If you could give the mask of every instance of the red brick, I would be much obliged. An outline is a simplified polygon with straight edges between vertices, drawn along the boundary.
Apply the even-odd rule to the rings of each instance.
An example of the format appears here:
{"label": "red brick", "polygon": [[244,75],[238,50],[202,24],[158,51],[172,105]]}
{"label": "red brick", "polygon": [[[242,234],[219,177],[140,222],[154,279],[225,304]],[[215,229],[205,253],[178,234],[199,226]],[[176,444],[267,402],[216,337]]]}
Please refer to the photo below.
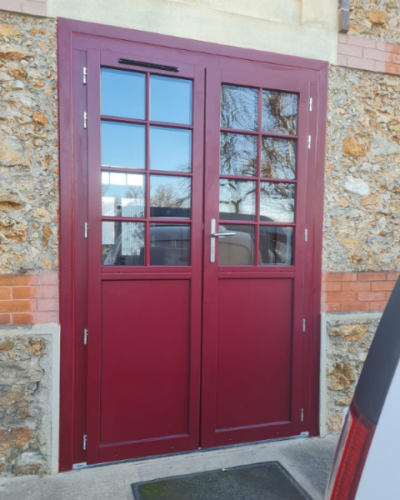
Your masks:
{"label": "red brick", "polygon": [[391,295],[391,292],[387,292],[386,295],[386,300],[390,300],[389,299]]}
{"label": "red brick", "polygon": [[358,295],[354,292],[330,292],[326,293],[326,302],[351,302],[356,301],[356,295]]}
{"label": "red brick", "polygon": [[339,302],[337,303],[331,303],[323,304],[323,312],[339,312],[340,310],[340,304]]}
{"label": "red brick", "polygon": [[384,55],[386,55],[386,61],[389,63],[400,64],[400,54],[398,54],[394,53],[388,52]]}
{"label": "red brick", "polygon": [[378,292],[374,291],[376,292],[358,292],[358,300],[363,301],[379,301],[386,300],[386,293],[384,292]]}
{"label": "red brick", "polygon": [[56,272],[43,272],[37,275],[37,284],[40,285],[58,285],[58,273]]}
{"label": "red brick", "polygon": [[22,275],[2,274],[4,275],[0,275],[0,286],[15,286],[34,285],[36,280],[36,279],[35,275]]}
{"label": "red brick", "polygon": [[352,35],[348,35],[348,42],[349,44],[363,47],[372,48],[376,48],[376,44],[375,40],[373,40],[357,36]]}
{"label": "red brick", "polygon": [[398,45],[386,43],[386,47],[385,48],[387,52],[400,53],[400,45]]}
{"label": "red brick", "polygon": [[35,301],[31,300],[5,300],[0,302],[0,312],[12,313],[15,312],[26,312],[35,310]]}
{"label": "red brick", "polygon": [[363,57],[367,59],[371,59],[377,61],[385,61],[386,57],[384,56],[386,56],[385,52],[379,50],[367,48],[363,48]]}
{"label": "red brick", "polygon": [[322,290],[325,291],[341,291],[342,288],[340,287],[342,286],[341,282],[323,282],[322,285]]}
{"label": "red brick", "polygon": [[10,324],[11,322],[11,315],[9,314],[0,314],[0,325]]}
{"label": "red brick", "polygon": [[386,273],[378,272],[365,272],[363,273],[358,273],[358,281],[385,281],[386,279]]}
{"label": "red brick", "polygon": [[369,303],[365,302],[366,303],[360,302],[342,302],[341,305],[341,311],[343,312],[348,311],[346,312],[366,311],[370,310],[369,309]]}
{"label": "red brick", "polygon": [[38,312],[34,313],[34,321],[36,324],[43,323],[58,323],[59,321],[59,315],[58,311],[50,311],[46,312]]}
{"label": "red brick", "polygon": [[35,296],[35,287],[13,287],[12,290],[12,294],[13,298],[17,299],[34,298]]}
{"label": "red brick", "polygon": [[383,311],[385,308],[387,304],[387,303],[386,299],[385,301],[374,301],[369,303],[369,310],[372,311]]}
{"label": "red brick", "polygon": [[396,283],[393,281],[385,281],[383,282],[373,282],[371,285],[371,290],[374,291],[392,291]]}
{"label": "red brick", "polygon": [[352,281],[356,281],[357,279],[357,273],[340,273],[340,277],[341,281],[347,281],[345,282]]}
{"label": "red brick", "polygon": [[387,275],[387,280],[390,280],[397,281],[400,275],[400,273],[392,272],[388,272]]}
{"label": "red brick", "polygon": [[342,291],[370,291],[371,284],[368,282],[343,282],[342,285]]}
{"label": "red brick", "polygon": [[11,295],[11,289],[8,287],[0,287],[0,300],[2,300],[9,299]]}
{"label": "red brick", "polygon": [[37,305],[37,310],[40,311],[58,311],[59,307],[59,304],[58,299],[39,299]]}
{"label": "red brick", "polygon": [[375,71],[375,65],[376,61],[363,58],[348,56],[348,66],[352,68],[359,69],[367,70],[368,71]]}
{"label": "red brick", "polygon": [[400,75],[400,65],[396,64],[388,63],[386,63],[386,72],[390,74],[396,75]]}
{"label": "red brick", "polygon": [[46,285],[48,286],[37,286],[36,289],[36,298],[58,298],[59,294],[59,288],[60,287],[56,286]]}
{"label": "red brick", "polygon": [[35,322],[33,318],[33,314],[31,313],[17,313],[12,315],[12,318],[13,324],[34,324]]}
{"label": "red brick", "polygon": [[339,42],[338,45],[338,54],[344,55],[346,56],[363,57],[363,48],[352,45],[345,44]]}

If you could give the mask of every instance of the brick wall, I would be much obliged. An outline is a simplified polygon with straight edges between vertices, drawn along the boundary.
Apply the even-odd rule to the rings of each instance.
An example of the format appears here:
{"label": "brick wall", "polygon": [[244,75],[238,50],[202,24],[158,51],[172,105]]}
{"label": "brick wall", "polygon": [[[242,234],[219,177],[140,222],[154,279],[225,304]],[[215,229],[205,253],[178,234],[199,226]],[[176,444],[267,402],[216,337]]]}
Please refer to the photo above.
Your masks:
{"label": "brick wall", "polygon": [[0,275],[0,325],[13,324],[21,324],[59,323],[58,272],[45,272],[32,275]]}
{"label": "brick wall", "polygon": [[323,273],[322,281],[322,303],[321,310],[324,312],[350,312],[373,311],[382,311],[385,307],[398,278],[400,273],[384,272],[361,272],[359,273]]}
{"label": "brick wall", "polygon": [[0,0],[0,10],[4,10],[26,14],[30,14],[40,16],[45,16],[47,9],[47,0]]}
{"label": "brick wall", "polygon": [[396,75],[400,75],[400,45],[389,44],[381,40],[376,40],[343,34],[339,34],[338,43],[338,65],[358,69],[391,74]]}

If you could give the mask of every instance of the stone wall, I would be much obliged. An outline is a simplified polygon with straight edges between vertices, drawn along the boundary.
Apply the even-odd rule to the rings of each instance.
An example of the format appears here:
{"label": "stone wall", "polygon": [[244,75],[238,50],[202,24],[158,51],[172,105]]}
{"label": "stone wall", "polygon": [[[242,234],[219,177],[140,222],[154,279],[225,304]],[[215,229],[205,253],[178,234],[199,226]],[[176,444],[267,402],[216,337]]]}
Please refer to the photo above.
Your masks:
{"label": "stone wall", "polygon": [[326,422],[328,432],[339,432],[342,426],[343,410],[350,405],[354,391],[371,343],[381,317],[381,313],[372,313],[366,314],[361,313],[350,315],[342,315],[328,314],[326,320],[327,351],[326,376],[327,383],[326,394]]}
{"label": "stone wall", "polygon": [[400,77],[332,66],[330,70],[326,168],[325,178],[323,270],[329,272],[374,271],[400,271],[400,143]]}
{"label": "stone wall", "polygon": [[58,415],[57,402],[58,385],[57,368],[58,332],[58,325],[45,325],[47,326],[15,327],[0,327],[0,475],[37,474],[55,471],[57,467],[57,454],[55,450],[58,440],[55,434],[56,429],[52,427],[52,419]]}
{"label": "stone wall", "polygon": [[350,0],[350,29],[349,33],[355,35],[359,35],[363,37],[381,40],[394,44],[400,44],[400,19],[399,4],[398,0]]}
{"label": "stone wall", "polygon": [[0,273],[31,273],[43,270],[56,270],[58,266],[58,168],[56,30],[56,22],[52,19],[44,19],[3,12],[0,16],[0,138],[0,176],[2,181],[0,187]]}

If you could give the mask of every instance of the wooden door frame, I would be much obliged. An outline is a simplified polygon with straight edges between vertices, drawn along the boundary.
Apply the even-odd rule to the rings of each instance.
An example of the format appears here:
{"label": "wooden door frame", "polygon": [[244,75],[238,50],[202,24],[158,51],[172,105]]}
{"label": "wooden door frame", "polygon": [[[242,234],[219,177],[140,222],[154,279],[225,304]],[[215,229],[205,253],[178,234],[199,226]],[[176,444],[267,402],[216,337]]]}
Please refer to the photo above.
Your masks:
{"label": "wooden door frame", "polygon": [[[58,69],[59,125],[60,193],[60,316],[61,330],[59,471],[72,470],[73,463],[74,411],[79,411],[77,403],[79,395],[73,386],[76,375],[76,361],[81,358],[76,354],[76,341],[84,332],[77,331],[76,320],[82,312],[76,305],[77,270],[76,265],[80,257],[76,250],[76,234],[83,229],[76,225],[74,206],[75,200],[74,172],[78,171],[75,155],[86,150],[83,127],[78,126],[84,118],[74,110],[73,74],[74,70],[74,49],[80,51],[81,60],[85,60],[87,49],[100,48],[105,44],[137,42],[143,44],[181,50],[205,61],[215,59],[215,56],[237,60],[258,62],[264,66],[273,65],[286,66],[310,71],[314,78],[311,84],[311,93],[319,111],[311,117],[310,128],[315,131],[315,141],[310,152],[310,174],[308,181],[309,193],[314,193],[314,198],[307,208],[314,224],[309,230],[310,251],[308,256],[311,311],[311,318],[307,318],[311,327],[307,337],[308,348],[304,354],[308,375],[304,383],[303,394],[309,416],[304,423],[311,435],[319,435],[320,312],[323,214],[324,174],[329,62],[221,45],[128,29],[58,18]],[[83,107],[86,101],[82,97],[79,102]],[[83,386],[87,381],[81,380]]]}

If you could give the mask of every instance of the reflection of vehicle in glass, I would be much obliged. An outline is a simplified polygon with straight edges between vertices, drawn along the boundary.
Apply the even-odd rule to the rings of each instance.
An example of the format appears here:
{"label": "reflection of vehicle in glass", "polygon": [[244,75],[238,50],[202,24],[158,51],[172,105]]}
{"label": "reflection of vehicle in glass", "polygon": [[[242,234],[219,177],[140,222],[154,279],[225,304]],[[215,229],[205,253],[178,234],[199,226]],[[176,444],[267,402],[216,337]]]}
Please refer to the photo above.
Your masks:
{"label": "reflection of vehicle in glass", "polygon": [[380,322],[359,380],[339,441],[325,498],[327,500],[396,500],[400,498],[400,435],[398,429],[400,418],[400,338],[399,330],[400,322],[400,279],[393,292]]}
{"label": "reflection of vehicle in glass", "polygon": [[[150,261],[151,265],[190,265],[190,229],[189,225],[170,224],[157,224],[155,223],[150,225]],[[139,230],[134,223],[123,223],[122,228],[118,228],[119,234],[113,235],[110,240],[110,244],[103,244],[103,265],[144,265],[144,225],[140,223]]]}

